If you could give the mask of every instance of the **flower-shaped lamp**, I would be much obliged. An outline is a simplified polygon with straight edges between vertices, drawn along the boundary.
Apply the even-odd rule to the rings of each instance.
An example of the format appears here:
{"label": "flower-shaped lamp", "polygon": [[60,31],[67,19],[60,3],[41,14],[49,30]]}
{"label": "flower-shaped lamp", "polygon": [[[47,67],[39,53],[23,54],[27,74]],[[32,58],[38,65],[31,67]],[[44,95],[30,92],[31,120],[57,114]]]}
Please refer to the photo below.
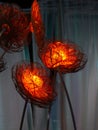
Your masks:
{"label": "flower-shaped lamp", "polygon": [[86,56],[77,45],[72,43],[73,42],[65,41],[64,43],[59,41],[53,41],[55,42],[50,42],[40,53],[40,55],[41,59],[45,66],[46,66],[51,69],[56,69],[56,71],[59,67],[60,72],[64,73],[68,73],[75,72],[81,69],[85,66],[87,60]]}
{"label": "flower-shaped lamp", "polygon": [[12,76],[16,86],[16,88],[23,98],[24,97],[26,99],[30,100],[29,101],[34,103],[40,106],[48,106],[53,101],[55,97],[55,93],[53,87],[45,69],[39,64],[37,63],[33,63],[29,64],[24,62],[23,63],[15,65],[12,70]]}
{"label": "flower-shaped lamp", "polygon": [[[33,29],[34,32],[38,47],[41,48],[43,47],[44,43],[45,35],[45,31],[42,19],[40,8],[38,3],[37,0],[34,0],[33,4],[32,2],[31,13],[31,20],[32,24],[34,31]],[[32,27],[31,30],[32,32]]]}
{"label": "flower-shaped lamp", "polygon": [[1,3],[0,6],[0,29],[1,33],[0,40],[0,47],[9,52],[18,51],[20,51],[22,48],[25,42],[27,34],[28,34],[28,28],[27,30],[29,23],[29,22],[24,12],[22,12],[20,8],[17,6],[13,4]]}
{"label": "flower-shaped lamp", "polygon": [[59,74],[61,81],[62,84],[64,88],[68,101],[69,105],[72,118],[74,127],[74,130],[78,130],[77,129],[74,116],[73,110],[70,99],[65,83],[63,79],[62,74],[63,72],[63,74],[68,73],[76,72],[83,68],[84,68],[85,65],[87,61],[86,55],[83,53],[79,47],[71,42],[67,41],[65,41],[65,43],[58,41],[53,41],[55,42],[51,42],[41,50],[40,49],[39,55],[40,53],[40,57],[45,66],[51,69],[52,69],[56,70]]}

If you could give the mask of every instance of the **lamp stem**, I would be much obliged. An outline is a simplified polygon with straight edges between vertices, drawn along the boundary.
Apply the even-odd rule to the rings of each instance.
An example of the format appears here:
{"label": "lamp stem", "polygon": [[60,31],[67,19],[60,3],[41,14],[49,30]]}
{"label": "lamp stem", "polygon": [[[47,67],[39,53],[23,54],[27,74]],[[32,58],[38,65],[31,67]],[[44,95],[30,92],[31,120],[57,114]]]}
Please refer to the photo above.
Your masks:
{"label": "lamp stem", "polygon": [[0,57],[0,61],[6,53],[6,51],[4,51]]}
{"label": "lamp stem", "polygon": [[21,116],[21,121],[19,130],[22,130],[24,119],[25,114],[27,106],[28,100],[26,100],[25,103],[23,110],[22,117]]}
{"label": "lamp stem", "polygon": [[47,127],[47,129],[45,130],[49,130],[50,117],[51,108],[51,104],[49,107],[48,114]]}
{"label": "lamp stem", "polygon": [[[3,27],[0,33],[0,37],[1,37],[3,33],[4,33],[6,29],[4,28]],[[4,51],[0,57],[0,61],[6,53],[6,51]]]}
{"label": "lamp stem", "polygon": [[69,94],[67,90],[67,88],[64,81],[63,77],[60,71],[58,71],[61,81],[62,84],[64,88],[67,98],[69,105],[70,110],[72,118],[74,129],[75,130],[77,130],[75,119],[75,118],[72,106]]}
{"label": "lamp stem", "polygon": [[[55,85],[55,81],[57,72],[52,70],[50,70],[50,78],[52,82],[53,88]],[[47,125],[47,129],[45,130],[49,130],[50,119],[51,107],[53,105],[50,105],[48,109],[48,114]]]}
{"label": "lamp stem", "polygon": [[1,32],[0,30],[0,37],[1,37],[3,33],[4,33],[6,29],[5,28],[2,28]]}
{"label": "lamp stem", "polygon": [[[34,62],[33,47],[32,34],[33,33],[29,33],[28,40],[30,43],[28,47],[29,50],[30,62]],[[30,105],[31,104],[32,115],[33,125],[35,128],[35,124],[34,113],[34,105],[31,101]]]}
{"label": "lamp stem", "polygon": [[4,51],[0,57],[0,61],[3,57],[8,51],[9,50],[10,50],[11,45],[10,46],[9,44],[8,50],[6,50]]}

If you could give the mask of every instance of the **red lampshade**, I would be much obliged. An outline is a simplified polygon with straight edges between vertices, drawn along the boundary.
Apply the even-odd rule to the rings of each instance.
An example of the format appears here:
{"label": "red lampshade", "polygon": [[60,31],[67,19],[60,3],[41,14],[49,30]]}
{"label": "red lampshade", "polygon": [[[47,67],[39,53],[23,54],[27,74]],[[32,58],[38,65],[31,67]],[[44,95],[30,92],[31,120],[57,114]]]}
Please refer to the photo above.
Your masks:
{"label": "red lampshade", "polygon": [[[38,0],[34,0],[33,4],[32,2],[31,13],[31,20],[34,31],[35,36],[38,47],[41,48],[43,47],[45,36],[45,32],[43,23],[40,9],[39,5],[37,1]],[[32,29],[31,30],[32,32]]]}
{"label": "red lampshade", "polygon": [[65,41],[65,43],[58,41],[54,41],[56,42],[50,42],[50,44],[49,44],[41,51],[40,56],[42,61],[45,65],[46,66],[51,69],[58,69],[63,73],[68,73],[75,72],[83,68],[87,60],[85,55],[77,45],[73,44],[70,41],[68,44],[68,41]]}
{"label": "red lampshade", "polygon": [[13,74],[13,79],[15,83],[16,87],[18,91],[22,96],[23,97],[26,99],[28,99],[32,102],[41,106],[46,106],[48,105],[54,100],[55,94],[52,84],[50,80],[47,72],[46,71],[40,64],[36,63],[26,64],[28,63],[23,62],[23,63],[15,65],[13,68],[12,72]]}
{"label": "red lampshade", "polygon": [[17,6],[13,4],[1,3],[0,6],[0,30],[1,32],[4,28],[5,30],[1,37],[0,38],[0,47],[1,47],[5,50],[9,52],[18,51],[20,51],[25,43],[26,37],[28,33],[28,29],[27,28],[29,24],[28,20],[24,12],[22,12],[20,8]]}

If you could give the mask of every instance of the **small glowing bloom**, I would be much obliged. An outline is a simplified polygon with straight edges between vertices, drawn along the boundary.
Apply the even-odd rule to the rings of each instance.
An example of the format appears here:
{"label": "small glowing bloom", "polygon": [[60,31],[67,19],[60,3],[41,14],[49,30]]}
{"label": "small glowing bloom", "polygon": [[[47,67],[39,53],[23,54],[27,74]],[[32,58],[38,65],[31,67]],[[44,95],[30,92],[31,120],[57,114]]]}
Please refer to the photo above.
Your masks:
{"label": "small glowing bloom", "polygon": [[51,69],[58,69],[63,73],[68,73],[75,72],[81,69],[85,66],[87,60],[85,55],[78,46],[67,41],[65,41],[65,43],[58,41],[53,41],[55,42],[51,42],[40,52],[40,56],[42,61],[45,65],[46,66]]}

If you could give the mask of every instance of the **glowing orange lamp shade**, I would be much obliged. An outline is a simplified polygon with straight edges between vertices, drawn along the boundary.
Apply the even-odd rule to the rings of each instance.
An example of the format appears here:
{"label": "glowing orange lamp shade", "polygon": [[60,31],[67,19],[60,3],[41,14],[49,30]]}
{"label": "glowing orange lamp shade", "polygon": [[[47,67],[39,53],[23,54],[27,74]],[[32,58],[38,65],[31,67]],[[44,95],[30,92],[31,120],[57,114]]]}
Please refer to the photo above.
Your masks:
{"label": "glowing orange lamp shade", "polygon": [[7,52],[11,52],[20,51],[25,43],[26,43],[26,39],[28,32],[28,28],[27,30],[29,23],[29,22],[27,18],[27,17],[24,12],[22,12],[20,8],[17,6],[13,4],[1,3],[0,6],[0,33],[3,29],[4,33],[0,37],[0,47],[7,51]]}
{"label": "glowing orange lamp shade", "polygon": [[30,22],[29,27],[30,30],[33,34],[34,30],[33,27],[32,22]]}
{"label": "glowing orange lamp shade", "polygon": [[69,73],[78,71],[78,70],[83,68],[85,64],[87,59],[86,58],[85,54],[82,52],[78,46],[67,41],[65,41],[65,43],[58,41],[54,41],[56,42],[50,42],[50,44],[49,44],[41,51],[40,56],[42,61],[45,65],[46,66],[49,68],[54,69],[58,69],[59,67],[59,70],[63,73],[67,73],[67,72]]}
{"label": "glowing orange lamp shade", "polygon": [[[38,47],[41,48],[43,47],[45,36],[45,32],[43,23],[40,9],[39,5],[37,1],[38,0],[34,0],[33,4],[32,2],[31,13],[31,20],[34,31],[35,36],[37,43]],[[32,29],[31,27],[31,31],[32,33]]]}
{"label": "glowing orange lamp shade", "polygon": [[46,71],[40,64],[36,63],[29,64],[25,63],[21,63],[23,64],[18,64],[15,66],[13,68],[12,72],[13,76],[12,76],[15,83],[17,89],[22,96],[26,99],[28,99],[32,102],[33,102],[38,105],[43,106],[48,105],[54,100],[55,94],[53,87]]}

